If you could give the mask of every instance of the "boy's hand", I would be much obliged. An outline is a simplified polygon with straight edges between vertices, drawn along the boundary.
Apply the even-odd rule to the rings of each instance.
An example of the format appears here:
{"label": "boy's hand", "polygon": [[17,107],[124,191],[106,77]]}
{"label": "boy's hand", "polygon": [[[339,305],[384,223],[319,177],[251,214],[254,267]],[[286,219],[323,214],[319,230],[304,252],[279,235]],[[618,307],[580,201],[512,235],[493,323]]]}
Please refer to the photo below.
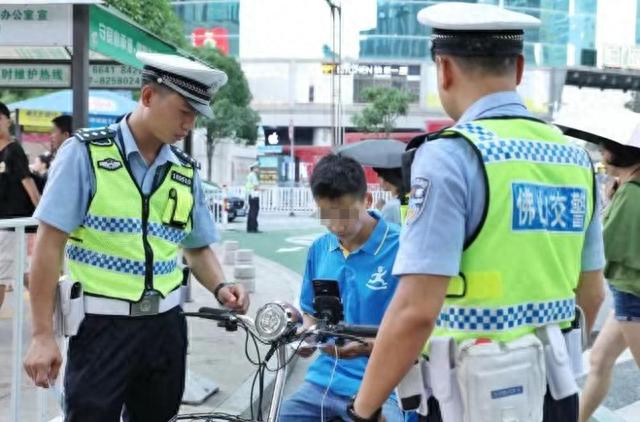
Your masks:
{"label": "boy's hand", "polygon": [[339,359],[350,359],[358,357],[367,357],[371,354],[375,340],[366,340],[364,344],[359,342],[350,342],[345,345],[341,347],[337,347],[327,346],[321,348],[322,352],[335,357]]}

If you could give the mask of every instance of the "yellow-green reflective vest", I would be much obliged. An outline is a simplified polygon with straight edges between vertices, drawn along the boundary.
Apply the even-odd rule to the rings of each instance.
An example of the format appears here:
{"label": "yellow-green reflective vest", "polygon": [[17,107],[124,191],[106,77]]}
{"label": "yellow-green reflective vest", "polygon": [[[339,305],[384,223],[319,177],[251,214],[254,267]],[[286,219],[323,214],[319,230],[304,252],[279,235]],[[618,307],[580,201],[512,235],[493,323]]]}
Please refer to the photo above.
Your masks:
{"label": "yellow-green reflective vest", "polygon": [[442,137],[464,137],[473,147],[483,164],[487,188],[484,218],[474,236],[466,243],[462,258],[460,275],[451,279],[446,298],[433,335],[454,337],[458,341],[470,338],[488,338],[500,341],[509,341],[531,332],[537,327],[553,323],[565,325],[574,318],[575,293],[581,270],[581,257],[586,231],[594,211],[594,178],[591,161],[586,151],[568,143],[557,129],[537,120],[517,118],[497,119],[483,119],[456,126],[443,132]]}
{"label": "yellow-green reflective vest", "polygon": [[190,164],[178,165],[169,162],[162,179],[148,195],[143,194],[137,185],[129,168],[127,160],[115,143],[114,132],[103,131],[110,136],[99,138],[80,138],[87,146],[96,183],[95,190],[82,225],[70,234],[66,249],[72,279],[80,281],[86,294],[137,302],[141,299],[145,290],[154,290],[160,293],[163,297],[181,285],[182,273],[177,264],[178,251],[182,240],[191,232],[191,213],[194,202],[193,192],[194,170]]}

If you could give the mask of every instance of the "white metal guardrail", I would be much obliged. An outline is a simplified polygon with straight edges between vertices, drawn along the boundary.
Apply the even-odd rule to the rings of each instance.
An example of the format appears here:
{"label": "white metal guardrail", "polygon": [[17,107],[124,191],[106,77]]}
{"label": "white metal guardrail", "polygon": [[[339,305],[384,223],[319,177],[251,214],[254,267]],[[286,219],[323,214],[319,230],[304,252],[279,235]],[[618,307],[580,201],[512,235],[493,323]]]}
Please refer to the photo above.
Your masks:
{"label": "white metal guardrail", "polygon": [[[22,389],[24,374],[22,362],[25,351],[23,347],[24,342],[23,333],[25,322],[24,289],[23,278],[26,268],[26,242],[25,227],[37,225],[37,220],[33,218],[18,218],[16,219],[0,219],[0,229],[15,229],[16,242],[15,259],[15,271],[13,289],[14,309],[13,313],[12,338],[11,381],[10,393],[9,422],[16,422],[22,421],[21,416],[22,404]],[[47,395],[45,390],[37,389],[37,420],[41,422],[47,421]],[[10,297],[6,295],[5,302]]]}
{"label": "white metal guardrail", "polygon": [[[264,188],[259,191],[261,213],[280,213],[284,214],[292,211],[297,214],[312,214],[317,210],[310,187],[272,187],[270,188]],[[236,197],[244,200],[247,207],[245,187],[240,186],[225,187],[225,192],[217,192],[209,197],[209,206],[214,216],[215,222],[224,224],[223,216],[224,202],[225,198],[229,198]],[[389,193],[381,190],[370,189],[373,199],[373,205],[379,198],[388,199],[391,197]]]}

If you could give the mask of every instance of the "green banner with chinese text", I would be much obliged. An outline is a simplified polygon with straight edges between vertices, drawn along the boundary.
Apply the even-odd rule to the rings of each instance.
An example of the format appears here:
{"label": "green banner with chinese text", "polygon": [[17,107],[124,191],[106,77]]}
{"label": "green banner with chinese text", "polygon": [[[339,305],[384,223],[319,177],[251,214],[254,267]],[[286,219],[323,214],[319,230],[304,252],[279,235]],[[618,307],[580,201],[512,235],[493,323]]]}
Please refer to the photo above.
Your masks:
{"label": "green banner with chinese text", "polygon": [[136,52],[141,51],[164,53],[175,53],[177,49],[155,37],[124,18],[118,16],[101,6],[92,5],[90,11],[90,49],[104,55],[121,63],[141,68],[142,64],[135,56]]}

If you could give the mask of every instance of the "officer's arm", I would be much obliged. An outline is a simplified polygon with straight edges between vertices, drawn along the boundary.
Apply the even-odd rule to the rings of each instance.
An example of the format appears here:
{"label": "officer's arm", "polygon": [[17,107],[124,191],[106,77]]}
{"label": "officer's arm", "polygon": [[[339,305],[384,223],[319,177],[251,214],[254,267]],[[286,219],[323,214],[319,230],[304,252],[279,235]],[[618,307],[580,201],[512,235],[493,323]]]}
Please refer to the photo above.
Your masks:
{"label": "officer's arm", "polygon": [[387,400],[393,389],[401,380],[412,366],[434,328],[436,321],[445,298],[450,277],[443,276],[410,274],[403,276],[383,319],[366,371],[365,376],[354,405],[355,412],[362,417],[369,417]]}
{"label": "officer's arm", "polygon": [[[218,285],[226,280],[222,268],[216,255],[210,247],[205,247],[184,249],[184,255],[194,275],[203,286],[213,293]],[[244,289],[239,285],[230,285],[218,290],[216,299],[220,301],[225,307],[242,313],[246,312],[249,305],[249,299]]]}
{"label": "officer's arm", "polygon": [[37,233],[29,277],[29,289],[31,301],[33,332],[33,337],[46,336],[53,336],[52,316],[54,311],[55,293],[62,266],[64,249],[67,240],[68,234],[44,222],[40,222]]}
{"label": "officer's arm", "polygon": [[218,284],[225,281],[225,277],[221,266],[213,250],[208,246],[205,247],[184,249],[184,255],[193,273],[199,282],[206,288],[213,293]]}
{"label": "officer's arm", "polygon": [[587,326],[587,332],[590,333],[596,319],[600,307],[605,298],[604,289],[603,273],[600,269],[595,271],[585,271],[581,273],[577,289],[575,290],[577,303],[584,312]]}

